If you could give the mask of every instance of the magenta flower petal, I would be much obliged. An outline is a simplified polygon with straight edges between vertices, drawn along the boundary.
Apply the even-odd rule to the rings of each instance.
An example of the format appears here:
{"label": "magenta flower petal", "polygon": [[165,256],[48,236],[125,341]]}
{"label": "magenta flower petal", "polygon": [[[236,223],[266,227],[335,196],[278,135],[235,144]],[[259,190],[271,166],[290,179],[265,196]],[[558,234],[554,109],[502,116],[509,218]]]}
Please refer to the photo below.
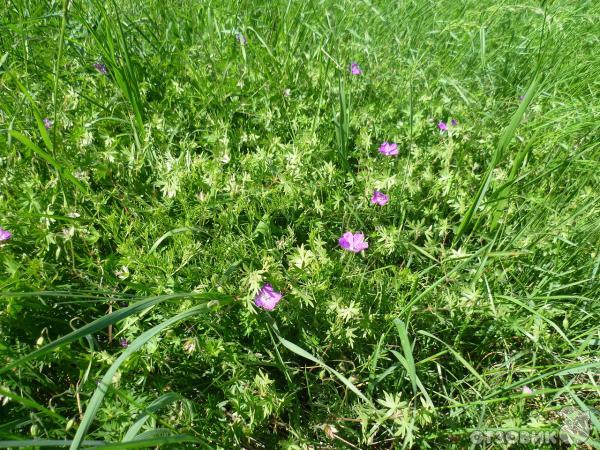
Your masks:
{"label": "magenta flower petal", "polygon": [[379,191],[375,190],[372,197],[371,198],[371,202],[372,204],[376,204],[380,206],[384,206],[389,201],[389,197],[385,194]]}
{"label": "magenta flower petal", "polygon": [[386,141],[381,144],[379,148],[379,152],[387,156],[394,156],[398,155],[397,143],[390,143]]}
{"label": "magenta flower petal", "polygon": [[245,36],[241,33],[239,31],[236,35],[236,38],[241,45],[245,45],[247,44],[247,40]]}
{"label": "magenta flower petal", "polygon": [[4,241],[8,240],[12,237],[12,233],[7,230],[0,228],[0,241]]}
{"label": "magenta flower petal", "polygon": [[447,132],[448,130],[447,124],[445,122],[441,121],[438,123],[438,127],[441,131],[442,132]]}
{"label": "magenta flower petal", "polygon": [[362,71],[359,66],[358,63],[354,62],[352,62],[350,66],[350,72],[354,75],[361,75],[362,73]]}
{"label": "magenta flower petal", "polygon": [[344,249],[352,252],[357,253],[364,250],[368,248],[368,243],[364,239],[364,234],[360,233],[353,234],[352,232],[345,232],[342,236],[338,241],[340,246]]}
{"label": "magenta flower petal", "polygon": [[127,339],[125,338],[121,338],[119,342],[122,348],[127,348],[129,344]]}
{"label": "magenta flower petal", "polygon": [[93,66],[98,72],[104,75],[108,74],[108,69],[106,65],[102,63],[98,62],[93,65]]}
{"label": "magenta flower petal", "polygon": [[260,308],[267,310],[273,310],[276,306],[283,296],[280,292],[275,291],[270,283],[266,283],[258,292],[254,300],[255,305]]}

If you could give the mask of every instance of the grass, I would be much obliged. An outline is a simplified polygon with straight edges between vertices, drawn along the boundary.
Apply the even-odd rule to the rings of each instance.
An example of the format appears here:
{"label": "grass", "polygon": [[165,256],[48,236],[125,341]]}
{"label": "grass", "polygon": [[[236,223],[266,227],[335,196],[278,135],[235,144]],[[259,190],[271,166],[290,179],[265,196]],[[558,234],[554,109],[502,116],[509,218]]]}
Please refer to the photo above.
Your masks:
{"label": "grass", "polygon": [[[182,1],[167,5],[160,1],[10,0],[0,12],[0,227],[14,234],[0,245],[0,448],[498,448],[508,436],[547,435],[545,444],[521,442],[523,449],[557,446],[568,406],[585,415],[590,436],[582,447],[599,448],[600,240],[600,105],[599,3],[591,1],[427,1]],[[285,296],[272,312],[255,308],[252,298],[267,281]],[[336,241],[346,231],[364,232],[370,248],[356,255],[342,250]],[[376,151],[383,141],[398,142],[399,155],[388,159]],[[368,202],[375,188],[391,197],[383,208]],[[360,64],[361,76],[348,72],[351,61]],[[440,120],[450,124],[447,133],[438,129]],[[104,63],[106,75],[93,67]]]}

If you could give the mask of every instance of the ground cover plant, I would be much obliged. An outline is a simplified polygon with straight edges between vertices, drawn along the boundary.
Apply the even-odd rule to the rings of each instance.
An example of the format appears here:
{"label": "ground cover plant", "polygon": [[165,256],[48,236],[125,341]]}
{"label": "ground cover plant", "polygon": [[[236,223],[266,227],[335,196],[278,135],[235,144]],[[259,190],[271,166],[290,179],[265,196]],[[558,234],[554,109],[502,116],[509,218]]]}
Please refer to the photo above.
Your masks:
{"label": "ground cover plant", "polygon": [[[305,0],[182,1],[4,0],[0,9],[0,448],[46,448],[495,448],[515,442],[523,448],[600,447],[599,381],[600,157],[600,3],[593,1]],[[568,426],[570,412],[579,418],[580,431]]]}

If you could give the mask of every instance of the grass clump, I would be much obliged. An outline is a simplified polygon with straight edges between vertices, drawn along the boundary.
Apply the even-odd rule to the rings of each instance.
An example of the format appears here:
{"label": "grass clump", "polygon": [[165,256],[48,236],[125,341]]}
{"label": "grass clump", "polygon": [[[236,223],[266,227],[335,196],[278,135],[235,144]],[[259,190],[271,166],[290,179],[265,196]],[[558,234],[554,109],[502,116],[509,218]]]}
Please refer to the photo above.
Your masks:
{"label": "grass clump", "polygon": [[[518,443],[524,446],[600,445],[598,406],[600,187],[598,14],[596,2],[388,1],[289,1],[190,2],[64,0],[48,2],[12,0],[0,13],[0,228],[0,275],[0,447],[138,448],[460,448]],[[369,247],[355,253],[341,249],[338,240],[347,231],[363,235]],[[257,308],[253,301],[266,283],[283,296],[273,308]],[[564,437],[568,410],[583,421],[586,436]],[[396,144],[397,155],[378,152],[383,142]],[[370,201],[375,190],[388,197],[378,205]]]}

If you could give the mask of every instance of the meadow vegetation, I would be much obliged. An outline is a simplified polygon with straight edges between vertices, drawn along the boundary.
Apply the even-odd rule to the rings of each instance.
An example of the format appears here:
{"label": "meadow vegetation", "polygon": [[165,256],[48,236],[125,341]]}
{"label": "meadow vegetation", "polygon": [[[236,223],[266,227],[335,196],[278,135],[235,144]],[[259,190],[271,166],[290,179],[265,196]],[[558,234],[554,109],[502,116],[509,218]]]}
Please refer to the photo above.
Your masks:
{"label": "meadow vegetation", "polygon": [[0,447],[25,448],[374,448],[467,448],[474,445],[473,432],[503,431],[560,433],[562,408],[573,406],[590,416],[589,448],[600,448],[600,299],[600,1],[385,0],[143,0],[4,0],[0,8],[0,229],[0,318]]}

